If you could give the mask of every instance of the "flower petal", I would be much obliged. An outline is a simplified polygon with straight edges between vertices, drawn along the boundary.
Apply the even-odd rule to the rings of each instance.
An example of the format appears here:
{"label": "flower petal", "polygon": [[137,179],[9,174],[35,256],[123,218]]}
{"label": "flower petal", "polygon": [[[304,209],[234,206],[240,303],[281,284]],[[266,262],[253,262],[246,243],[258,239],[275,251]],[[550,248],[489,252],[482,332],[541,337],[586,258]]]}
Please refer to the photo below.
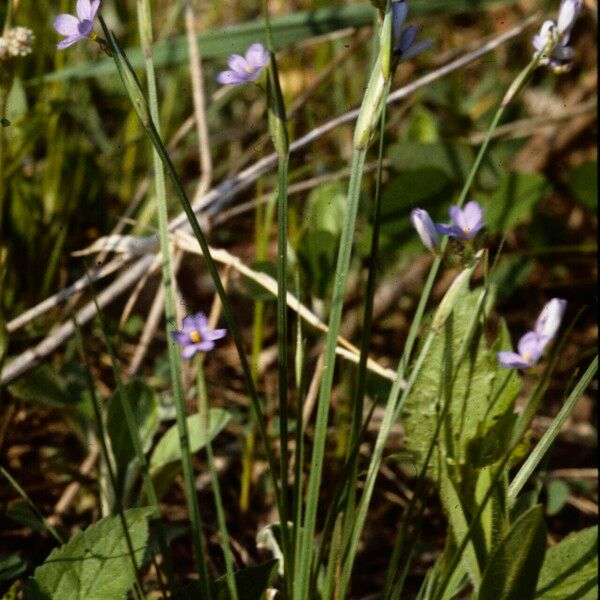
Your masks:
{"label": "flower petal", "polygon": [[449,224],[443,224],[439,223],[435,225],[438,233],[449,236],[460,237],[460,231],[455,225]]}
{"label": "flower petal", "polygon": [[245,83],[249,81],[247,74],[242,74],[232,70],[227,70],[218,74],[216,78],[217,82],[223,85],[234,84],[238,84]]}
{"label": "flower petal", "polygon": [[97,13],[100,6],[100,0],[94,0],[91,2],[90,15],[90,20],[92,20],[93,21]]}
{"label": "flower petal", "polygon": [[182,328],[184,332],[187,332],[192,331],[196,329],[195,316],[196,315],[185,315],[182,321]]}
{"label": "flower petal", "polygon": [[248,73],[247,69],[249,68],[249,64],[245,58],[238,54],[232,54],[228,59],[228,64],[230,69],[240,74],[246,74]]}
{"label": "flower petal", "polygon": [[433,40],[429,39],[424,40],[420,40],[412,44],[407,50],[403,52],[401,57],[402,61],[408,60],[430,49],[433,44]]}
{"label": "flower petal", "polygon": [[567,302],[565,299],[553,298],[544,306],[536,322],[534,331],[540,336],[552,339],[554,338],[559,328],[566,308]]}
{"label": "flower petal", "polygon": [[249,66],[254,68],[261,69],[266,65],[270,57],[269,53],[261,43],[254,43],[246,50],[245,58]]}
{"label": "flower petal", "polygon": [[75,16],[68,14],[59,14],[55,19],[53,25],[55,29],[60,35],[67,36],[75,36],[79,34],[78,26],[79,22]]}
{"label": "flower petal", "polygon": [[526,362],[523,359],[520,355],[514,352],[509,351],[497,352],[497,358],[499,362],[502,367],[509,368],[524,369],[529,368],[530,365]]}
{"label": "flower petal", "polygon": [[201,344],[191,344],[183,348],[182,355],[182,357],[187,360],[191,359],[197,352],[202,351]]}
{"label": "flower petal", "polygon": [[418,34],[422,27],[415,25],[409,25],[402,33],[400,44],[396,50],[402,53],[406,52],[414,42]]}
{"label": "flower petal", "polygon": [[227,332],[227,329],[222,328],[224,329],[215,329],[208,332],[207,333],[207,339],[211,341],[215,340],[220,339],[226,336]]}
{"label": "flower petal", "polygon": [[64,39],[57,44],[57,49],[61,50],[66,48],[85,38],[82,38],[78,33],[77,35],[71,36],[68,37]]}
{"label": "flower petal", "polygon": [[522,358],[532,365],[536,364],[541,356],[549,340],[548,338],[539,335],[534,331],[530,331],[521,337],[518,343],[518,351]]}
{"label": "flower petal", "polygon": [[92,17],[90,0],[77,0],[76,11],[78,17],[80,21],[87,20],[91,20]]}
{"label": "flower petal", "polygon": [[196,345],[199,351],[206,352],[208,352],[212,350],[215,346],[214,342],[210,340],[206,340]]}

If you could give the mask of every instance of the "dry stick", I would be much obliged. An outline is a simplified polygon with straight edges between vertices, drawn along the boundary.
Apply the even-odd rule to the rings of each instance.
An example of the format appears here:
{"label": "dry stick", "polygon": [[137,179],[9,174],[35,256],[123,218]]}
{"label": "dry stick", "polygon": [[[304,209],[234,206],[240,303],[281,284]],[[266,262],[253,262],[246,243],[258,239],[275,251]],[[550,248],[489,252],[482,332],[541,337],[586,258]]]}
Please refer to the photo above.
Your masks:
{"label": "dry stick", "polygon": [[[152,340],[156,332],[158,324],[164,315],[164,311],[165,295],[164,286],[160,285],[155,296],[149,312],[141,335],[127,370],[129,378],[137,372],[143,361]],[[182,252],[178,251],[173,254],[172,263],[173,279],[175,279],[181,264]]]}
{"label": "dry stick", "polygon": [[[492,135],[492,139],[510,136],[517,137],[525,137],[536,133],[541,129],[569,120],[582,116],[596,112],[597,108],[597,101],[595,98],[591,100],[577,105],[573,109],[554,116],[546,116],[523,119],[497,127]],[[470,135],[468,139],[469,143],[473,145],[478,145],[483,142],[488,132],[477,132]]]}
{"label": "dry stick", "polygon": [[[89,286],[90,280],[94,282],[105,277],[119,269],[124,265],[122,259],[116,259],[85,275],[66,288],[48,298],[7,323],[8,332],[11,333],[59,305],[70,297],[85,289]],[[112,231],[111,234],[120,234],[129,219],[147,192],[153,175],[149,173],[140,183],[130,204]],[[173,151],[179,143],[191,129],[194,123],[194,117],[192,114],[178,129],[167,145],[168,151]],[[98,260],[103,262],[102,254]]]}
{"label": "dry stick", "polygon": [[[471,63],[517,36],[525,29],[538,20],[538,16],[534,15],[486,44],[479,49],[466,55],[391,93],[387,99],[388,103],[397,102],[419,89]],[[277,164],[276,154],[272,153],[235,176],[226,180],[207,193],[193,207],[196,213],[211,205],[211,213],[218,213],[226,202],[253,184],[257,178]],[[19,355],[3,368],[0,383],[7,384],[26,372],[59,347],[73,334],[73,326],[68,320],[58,331],[50,335],[34,347]],[[118,279],[105,289],[98,299],[100,307],[107,305],[138,279],[153,261],[152,257],[145,256],[132,265]],[[341,125],[354,120],[358,114],[357,108],[342,115],[313,130],[291,144],[289,151],[293,152],[303,148]],[[61,300],[43,301],[50,305],[44,311],[39,305],[26,312],[38,316],[66,299],[78,290],[71,291],[67,288],[55,296]],[[79,323],[83,325],[95,315],[89,304],[76,315]],[[172,231],[189,225],[185,214],[181,213],[171,223],[168,229]],[[157,246],[158,241],[157,236],[151,236],[139,253],[144,253]],[[100,275],[101,270],[89,274],[94,282],[107,274]],[[11,322],[24,318],[21,316]],[[131,256],[127,262],[136,256]],[[86,287],[84,282],[81,289]]]}
{"label": "dry stick", "polygon": [[[288,196],[310,190],[324,183],[338,180],[349,177],[351,168],[347,167],[333,173],[328,173],[310,178],[290,185],[288,188]],[[250,201],[239,204],[231,208],[218,213],[212,220],[212,226],[214,227],[223,223],[231,218],[255,209],[257,206],[268,203],[272,193],[268,193]],[[364,166],[364,173],[373,172],[377,167],[377,162],[372,162]],[[388,168],[391,164],[390,159],[384,159],[383,164],[383,168]]]}
{"label": "dry stick", "polygon": [[206,109],[206,96],[204,86],[201,56],[196,33],[194,9],[191,0],[184,0],[185,8],[185,21],[189,58],[193,105],[198,139],[198,144],[201,178],[195,195],[195,199],[204,195],[211,185],[213,168],[210,147],[210,143]]}
{"label": "dry stick", "polygon": [[[195,31],[195,16],[191,0],[184,0],[185,20],[188,47],[194,111],[193,117],[196,124],[198,143],[199,162],[201,177],[195,193],[195,198],[202,197],[210,187],[212,180],[212,162],[206,110],[206,105],[201,60],[197,37]],[[164,289],[161,285],[156,293],[141,337],[129,367],[129,375],[136,373],[144,359],[157,325],[164,311],[165,297]],[[178,255],[173,261],[172,267],[174,280],[177,275],[182,256]]]}

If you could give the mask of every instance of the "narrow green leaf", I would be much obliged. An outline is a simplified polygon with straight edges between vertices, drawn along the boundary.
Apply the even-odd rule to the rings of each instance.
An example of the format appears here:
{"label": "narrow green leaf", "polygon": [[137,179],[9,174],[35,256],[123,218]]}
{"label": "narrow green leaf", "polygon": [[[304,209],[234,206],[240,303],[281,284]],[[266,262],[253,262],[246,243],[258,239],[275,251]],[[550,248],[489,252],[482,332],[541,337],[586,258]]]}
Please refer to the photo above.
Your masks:
{"label": "narrow green leaf", "polygon": [[[116,390],[110,400],[107,408],[106,425],[106,431],[109,438],[117,470],[116,474],[119,488],[125,495],[133,482],[139,468],[137,462],[135,449],[128,430],[125,415],[123,411],[123,402],[119,397],[119,390]],[[154,390],[141,379],[132,379],[125,384],[126,394],[132,404],[135,421],[144,454],[149,450],[159,424],[158,405],[158,399]]]}
{"label": "narrow green leaf", "polygon": [[[63,546],[52,551],[42,566],[38,567],[26,587],[25,600],[106,600],[110,598],[123,598],[134,584],[135,578],[128,556],[128,551],[123,530],[117,516],[104,518],[77,534]],[[125,512],[125,516],[138,563],[143,556],[148,536],[147,517],[154,511],[151,507],[131,509]]]}
{"label": "narrow green leaf", "polygon": [[543,520],[543,508],[540,504],[523,515],[517,520],[489,558],[478,595],[478,600],[521,600],[533,597],[541,567],[544,560],[546,545],[546,529]]}
{"label": "narrow green leaf", "polygon": [[559,543],[548,549],[539,577],[535,598],[539,600],[591,600],[598,598],[598,527],[595,526],[570,534]]}
{"label": "narrow green leaf", "polygon": [[0,560],[0,581],[8,581],[20,575],[26,569],[27,565],[26,563],[19,554],[14,553]]}

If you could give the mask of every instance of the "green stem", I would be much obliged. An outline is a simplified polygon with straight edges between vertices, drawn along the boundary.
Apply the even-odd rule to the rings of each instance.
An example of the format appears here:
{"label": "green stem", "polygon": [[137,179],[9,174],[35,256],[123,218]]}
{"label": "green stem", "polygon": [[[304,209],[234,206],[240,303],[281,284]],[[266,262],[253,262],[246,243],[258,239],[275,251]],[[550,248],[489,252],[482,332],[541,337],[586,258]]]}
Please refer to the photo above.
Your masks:
{"label": "green stem", "polygon": [[293,549],[290,544],[290,535],[288,527],[288,468],[289,464],[288,441],[288,364],[287,349],[288,329],[287,306],[287,246],[288,224],[287,187],[289,162],[289,144],[285,104],[283,99],[274,52],[268,5],[267,0],[262,1],[267,43],[270,55],[270,68],[268,74],[268,117],[270,133],[278,156],[278,247],[277,270],[278,289],[277,300],[278,362],[279,428],[280,456],[280,467],[279,474],[281,489],[280,512],[282,547],[285,563],[285,582],[288,595],[291,594],[291,583],[294,578],[294,568]]}
{"label": "green stem", "polygon": [[[173,273],[169,246],[168,215],[164,169],[157,151],[153,150],[153,158],[157,211],[162,262],[162,273],[165,302],[165,314],[168,344],[167,348],[181,451],[185,485],[194,543],[195,558],[201,585],[208,598],[211,597],[209,577],[205,558],[199,505],[195,485],[195,479],[191,456],[179,360],[178,346],[170,339],[176,321],[175,302],[173,291]],[[144,54],[150,115],[158,135],[160,135],[160,123],[156,79],[152,54],[153,50],[151,6],[149,0],[137,0],[137,11],[139,32],[142,48]]]}
{"label": "green stem", "polygon": [[572,411],[576,403],[596,372],[598,365],[598,356],[596,356],[578,383],[573,390],[550,426],[529,456],[509,486],[508,495],[508,500],[509,506],[513,505],[520,491],[547,452],[557,436],[562,426]]}
{"label": "green stem", "polygon": [[299,599],[305,596],[310,575],[310,567],[312,558],[320,484],[325,451],[326,432],[335,363],[335,353],[342,315],[346,278],[349,266],[364,164],[367,152],[366,148],[354,148],[346,209],[340,242],[337,264],[335,273],[328,332],[324,357],[323,373],[319,396],[307,494],[303,538],[294,585],[295,590],[294,597]]}
{"label": "green stem", "polygon": [[[382,174],[385,125],[387,105],[386,101],[391,85],[391,77],[386,86],[383,98],[383,106],[380,121],[375,198],[373,212],[373,227],[371,245],[368,263],[368,273],[360,348],[360,355],[353,404],[352,428],[349,449],[355,445],[359,435],[363,419],[364,397],[366,381],[367,365],[372,328],[375,289],[376,285],[379,243],[381,224],[381,180]],[[351,528],[356,499],[358,460],[353,466],[348,485],[348,493],[343,540],[347,541]]]}
{"label": "green stem", "polygon": [[232,600],[237,600],[238,596],[235,578],[233,561],[223,506],[218,476],[215,466],[209,429],[209,420],[210,416],[208,402],[208,398],[203,366],[203,357],[198,355],[196,363],[197,371],[197,391],[199,398],[199,409],[202,438],[206,440],[206,450],[217,515],[218,524],[222,540],[224,557],[226,566],[226,577],[229,590]]}
{"label": "green stem", "polygon": [[250,395],[252,413],[264,446],[277,504],[281,515],[281,501],[273,452],[268,438],[260,402],[251,371],[244,349],[243,340],[230,303],[208,245],[197,218],[168,153],[146,109],[136,76],[120,46],[112,33],[107,27],[101,15],[98,16],[108,39],[119,74],[147,134],[158,153],[172,181],[178,199],[201,249],[208,270],[213,281],[240,360],[242,369]]}

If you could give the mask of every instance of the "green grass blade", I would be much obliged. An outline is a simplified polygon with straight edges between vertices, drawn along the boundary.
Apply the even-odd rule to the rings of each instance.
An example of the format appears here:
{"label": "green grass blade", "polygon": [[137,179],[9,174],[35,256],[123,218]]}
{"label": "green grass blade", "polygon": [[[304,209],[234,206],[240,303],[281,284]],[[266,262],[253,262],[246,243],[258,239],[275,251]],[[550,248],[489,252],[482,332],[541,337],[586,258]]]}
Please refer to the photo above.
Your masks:
{"label": "green grass blade", "polygon": [[597,355],[582,376],[548,429],[531,453],[509,486],[508,497],[509,505],[513,505],[522,488],[554,442],[559,433],[562,426],[572,411],[576,403],[583,393],[596,373],[598,366],[598,357]]}

